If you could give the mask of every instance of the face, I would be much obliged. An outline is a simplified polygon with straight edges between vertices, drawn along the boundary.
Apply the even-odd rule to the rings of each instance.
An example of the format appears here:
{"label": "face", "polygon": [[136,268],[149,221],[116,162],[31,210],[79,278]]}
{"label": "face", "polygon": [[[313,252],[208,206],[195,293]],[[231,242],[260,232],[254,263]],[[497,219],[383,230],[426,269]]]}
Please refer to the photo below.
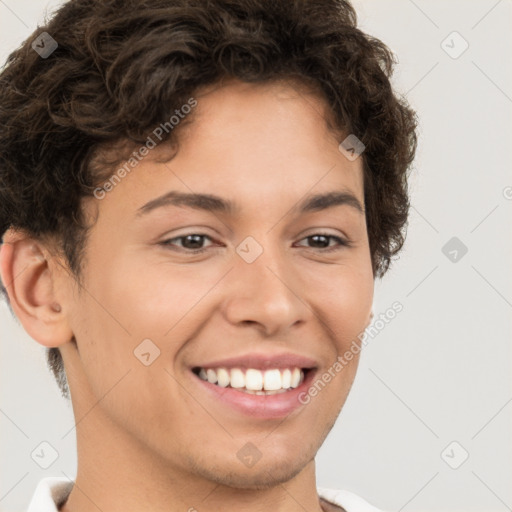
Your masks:
{"label": "face", "polygon": [[[291,479],[312,460],[343,406],[356,372],[358,354],[341,369],[333,370],[337,357],[343,355],[367,326],[373,298],[373,277],[364,212],[357,208],[358,201],[364,207],[362,160],[349,161],[338,149],[339,140],[327,130],[323,115],[325,105],[318,98],[284,85],[249,85],[236,82],[195,95],[194,121],[182,130],[179,150],[174,158],[165,162],[166,148],[157,146],[102,199],[93,198],[84,206],[96,219],[85,250],[82,291],[64,274],[60,285],[69,290],[65,309],[79,352],[67,346],[63,352],[74,401],[98,405],[78,426],[94,438],[100,418],[123,432],[123,439],[170,468],[232,486],[254,488]],[[329,372],[329,381],[306,400],[307,389]],[[184,194],[216,196],[199,199]]]}

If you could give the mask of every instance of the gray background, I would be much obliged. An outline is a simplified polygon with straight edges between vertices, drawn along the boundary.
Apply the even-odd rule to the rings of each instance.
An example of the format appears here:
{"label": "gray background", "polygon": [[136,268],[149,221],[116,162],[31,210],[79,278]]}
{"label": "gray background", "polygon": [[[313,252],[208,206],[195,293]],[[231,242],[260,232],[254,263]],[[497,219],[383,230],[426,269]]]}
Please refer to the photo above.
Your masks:
{"label": "gray background", "polygon": [[[512,141],[512,2],[508,0],[355,0],[362,29],[386,42],[399,58],[394,85],[408,98],[421,117],[420,143],[411,181],[412,208],[406,247],[383,282],[377,281],[374,308],[376,317],[398,299],[405,308],[366,345],[353,389],[336,425],[317,457],[318,486],[349,489],[388,511],[512,511],[512,391],[511,380],[512,246],[511,227],[512,199]],[[45,476],[76,476],[75,430],[71,406],[61,396],[45,364],[43,348],[27,336],[3,303],[0,307],[0,512],[23,512],[39,479]],[[36,0],[0,0],[0,56],[2,60],[42,21],[45,8],[59,3]],[[55,447],[60,456],[48,470],[39,469],[29,455],[44,440]],[[469,250],[454,263],[441,250],[453,236]],[[469,43],[469,48],[456,59],[444,51],[458,52],[462,44],[451,32],[456,31]],[[463,458],[467,451],[469,458],[455,470]]]}

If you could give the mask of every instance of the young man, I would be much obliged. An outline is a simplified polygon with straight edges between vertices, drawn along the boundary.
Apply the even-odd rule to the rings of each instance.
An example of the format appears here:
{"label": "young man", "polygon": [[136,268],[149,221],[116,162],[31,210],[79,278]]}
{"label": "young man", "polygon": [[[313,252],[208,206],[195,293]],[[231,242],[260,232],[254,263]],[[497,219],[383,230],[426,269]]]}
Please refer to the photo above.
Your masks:
{"label": "young man", "polygon": [[392,55],[382,43],[358,31],[354,9],[346,1],[188,0],[70,0],[12,56],[1,75],[0,184],[0,273],[12,310],[32,338],[49,349],[47,358],[65,397],[70,392],[76,423],[78,466],[76,482],[50,477],[40,482],[29,508],[29,512],[212,511],[377,511],[352,492],[316,489],[314,457],[340,413],[354,379],[364,332],[371,319],[374,278],[384,276],[393,255],[401,249],[408,208],[407,173],[416,149],[415,114],[391,89]]}

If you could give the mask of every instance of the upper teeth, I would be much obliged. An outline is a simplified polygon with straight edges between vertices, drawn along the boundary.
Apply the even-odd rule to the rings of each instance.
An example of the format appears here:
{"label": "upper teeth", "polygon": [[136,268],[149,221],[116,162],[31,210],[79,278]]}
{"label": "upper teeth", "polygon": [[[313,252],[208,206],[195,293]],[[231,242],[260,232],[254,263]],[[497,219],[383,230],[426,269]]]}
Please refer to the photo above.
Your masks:
{"label": "upper teeth", "polygon": [[246,369],[234,368],[228,369],[224,368],[208,369],[201,368],[199,372],[199,377],[208,382],[224,387],[230,386],[234,388],[250,390],[251,391],[276,391],[289,389],[298,387],[304,378],[304,372],[299,368],[281,369],[270,369],[265,371],[261,371],[257,369]]}

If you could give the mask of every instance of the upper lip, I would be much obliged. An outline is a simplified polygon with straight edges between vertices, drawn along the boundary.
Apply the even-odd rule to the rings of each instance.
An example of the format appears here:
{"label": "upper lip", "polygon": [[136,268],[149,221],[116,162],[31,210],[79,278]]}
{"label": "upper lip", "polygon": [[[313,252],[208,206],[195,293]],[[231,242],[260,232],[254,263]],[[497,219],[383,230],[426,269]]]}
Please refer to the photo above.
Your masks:
{"label": "upper lip", "polygon": [[304,369],[310,369],[318,367],[316,361],[310,358],[296,354],[290,353],[268,354],[254,353],[250,353],[239,356],[211,361],[200,364],[194,365],[194,368],[231,368],[274,369],[281,369],[298,367]]}

